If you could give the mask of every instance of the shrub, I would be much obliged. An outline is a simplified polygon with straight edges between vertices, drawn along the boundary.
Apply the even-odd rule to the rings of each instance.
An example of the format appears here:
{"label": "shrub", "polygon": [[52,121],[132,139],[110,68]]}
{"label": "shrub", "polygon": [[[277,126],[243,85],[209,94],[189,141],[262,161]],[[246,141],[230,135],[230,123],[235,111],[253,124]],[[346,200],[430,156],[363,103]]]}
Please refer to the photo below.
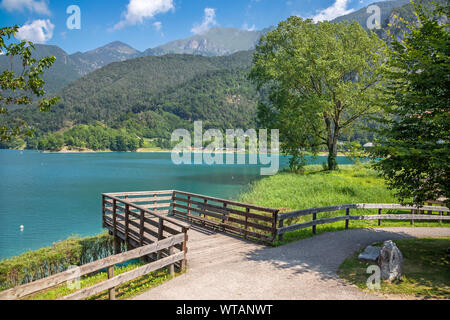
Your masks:
{"label": "shrub", "polygon": [[50,247],[43,248],[35,251],[29,251],[16,257],[5,259],[0,262],[0,291],[53,275],[66,270],[71,266],[79,266],[114,254],[114,249],[113,238],[106,233],[87,238],[72,237],[63,241],[55,243]]}

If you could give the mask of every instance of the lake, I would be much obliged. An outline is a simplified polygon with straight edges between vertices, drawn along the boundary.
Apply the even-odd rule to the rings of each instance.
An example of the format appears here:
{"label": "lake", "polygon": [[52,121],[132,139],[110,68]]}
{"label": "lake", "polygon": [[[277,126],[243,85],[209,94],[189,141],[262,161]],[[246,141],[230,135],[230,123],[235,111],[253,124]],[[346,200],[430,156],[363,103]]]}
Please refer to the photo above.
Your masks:
{"label": "lake", "polygon": [[[163,190],[179,190],[224,198],[238,198],[239,194],[248,189],[248,184],[261,178],[260,173],[261,165],[173,165],[170,153],[42,153],[35,151],[0,150],[0,258],[11,257],[27,251],[51,245],[56,241],[63,240],[72,235],[88,236],[101,233],[101,193],[113,192]],[[312,158],[310,163],[320,164],[327,161],[325,157]],[[280,167],[288,166],[288,157],[280,156]],[[339,158],[340,164],[350,164],[349,159]],[[20,225],[24,225],[24,231],[20,230]]]}

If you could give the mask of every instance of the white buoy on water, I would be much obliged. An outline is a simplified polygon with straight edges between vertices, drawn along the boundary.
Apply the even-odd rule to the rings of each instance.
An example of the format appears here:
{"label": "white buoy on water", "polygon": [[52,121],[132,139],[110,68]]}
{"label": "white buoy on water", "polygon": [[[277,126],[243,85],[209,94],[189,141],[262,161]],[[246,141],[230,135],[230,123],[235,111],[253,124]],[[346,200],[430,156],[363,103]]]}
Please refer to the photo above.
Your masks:
{"label": "white buoy on water", "polygon": [[24,226],[22,224],[20,227],[21,232],[22,231],[24,230]]}

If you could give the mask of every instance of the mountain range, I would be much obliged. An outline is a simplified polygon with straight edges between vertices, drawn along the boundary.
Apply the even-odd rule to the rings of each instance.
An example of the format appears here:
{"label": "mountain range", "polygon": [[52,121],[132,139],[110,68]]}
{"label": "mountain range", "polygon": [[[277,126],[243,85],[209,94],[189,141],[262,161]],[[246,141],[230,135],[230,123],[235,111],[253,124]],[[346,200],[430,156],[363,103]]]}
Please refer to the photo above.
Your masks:
{"label": "mountain range", "polygon": [[[122,42],[114,42],[85,53],[79,52],[70,55],[56,46],[36,45],[36,58],[52,55],[56,56],[56,61],[50,70],[45,73],[46,89],[49,94],[56,94],[61,97],[61,102],[48,113],[39,113],[31,108],[13,111],[10,117],[21,118],[36,128],[38,137],[51,132],[59,132],[77,125],[97,123],[116,129],[125,129],[134,135],[142,137],[167,139],[169,133],[178,128],[189,128],[194,120],[203,120],[206,127],[225,129],[230,128],[251,128],[256,126],[256,110],[260,95],[255,86],[247,77],[252,62],[253,50],[261,35],[271,30],[249,31],[230,28],[213,28],[203,34],[171,42],[162,46],[141,52]],[[412,7],[407,0],[396,0],[377,3],[382,9],[382,25],[387,26],[394,18],[395,14],[412,17]],[[365,27],[365,22],[370,15],[365,8],[334,20],[333,22],[348,21],[357,21]],[[0,71],[10,66],[11,62],[8,57],[0,56]],[[13,59],[13,68],[18,70],[20,62]],[[427,2],[443,0],[424,0]]]}
{"label": "mountain range", "polygon": [[21,118],[38,130],[38,136],[51,132],[56,132],[82,124],[102,123],[108,127],[117,129],[124,128],[140,137],[167,139],[169,133],[178,128],[190,128],[193,121],[202,120],[205,128],[213,128],[226,129],[235,127],[244,128],[256,127],[256,107],[260,96],[255,86],[248,78],[248,72],[252,62],[253,51],[241,51],[231,55],[212,57],[197,55],[187,55],[171,54],[138,58],[110,64],[74,81],[58,93],[62,100],[48,112],[40,113],[30,108],[25,108],[11,112],[9,116],[14,117],[19,113]]}
{"label": "mountain range", "polygon": [[[46,91],[50,94],[54,94],[75,80],[111,63],[147,56],[159,56],[167,54],[188,54],[208,56],[221,56],[254,49],[261,36],[272,29],[273,27],[258,31],[250,31],[232,28],[221,28],[217,27],[185,39],[173,41],[163,45],[145,50],[141,52],[124,43],[117,41],[87,52],[77,52],[73,54],[69,54],[57,46],[37,44],[34,55],[38,58],[46,56],[55,56],[57,60],[49,71],[45,73]],[[386,28],[393,19],[395,12],[408,17],[412,11],[409,0],[393,0],[373,3],[381,8],[382,27]],[[338,18],[332,22],[351,21],[356,21],[366,28],[366,22],[371,13],[367,13],[367,7]],[[11,62],[6,56],[0,56],[0,70],[10,67]],[[13,60],[13,68],[18,72],[20,61]],[[446,0],[423,0],[427,2],[442,2]]]}
{"label": "mountain range", "polygon": [[[56,56],[56,61],[50,70],[45,73],[44,80],[46,83],[46,90],[49,94],[53,94],[75,80],[88,74],[111,63],[147,56],[161,56],[167,54],[188,54],[208,56],[220,56],[232,54],[241,51],[249,50],[254,48],[261,35],[269,29],[261,31],[249,31],[231,28],[213,28],[200,35],[195,35],[189,38],[181,40],[177,40],[164,45],[141,52],[124,43],[117,41],[84,53],[80,52],[69,54],[57,46],[51,45],[35,44],[34,57],[38,59],[47,56]],[[5,56],[0,56],[0,71],[11,67],[11,61]],[[21,62],[14,58],[13,63],[13,68],[16,72],[20,70]]]}

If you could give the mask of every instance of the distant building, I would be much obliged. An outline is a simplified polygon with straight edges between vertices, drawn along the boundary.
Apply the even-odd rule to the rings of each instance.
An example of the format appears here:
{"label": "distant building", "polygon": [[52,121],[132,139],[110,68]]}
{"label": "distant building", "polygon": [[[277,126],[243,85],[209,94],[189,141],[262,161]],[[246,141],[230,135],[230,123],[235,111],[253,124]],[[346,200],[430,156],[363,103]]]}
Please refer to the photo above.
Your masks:
{"label": "distant building", "polygon": [[374,144],[371,142],[367,143],[362,146],[365,148],[369,148],[374,147]]}

